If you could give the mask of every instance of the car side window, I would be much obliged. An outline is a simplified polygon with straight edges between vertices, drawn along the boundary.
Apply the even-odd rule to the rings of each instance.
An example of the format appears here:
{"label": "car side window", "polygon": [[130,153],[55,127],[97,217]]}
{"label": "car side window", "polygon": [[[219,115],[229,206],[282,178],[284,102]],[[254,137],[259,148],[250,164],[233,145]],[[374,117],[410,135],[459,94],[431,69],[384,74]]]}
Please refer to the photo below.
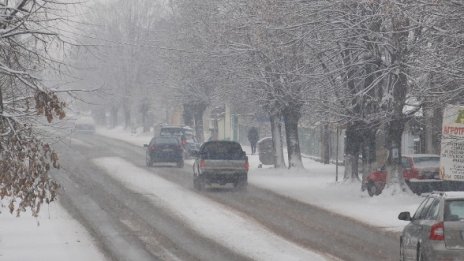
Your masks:
{"label": "car side window", "polygon": [[429,198],[424,205],[424,206],[419,214],[417,219],[422,220],[426,219],[426,216],[431,206],[435,199],[433,198]]}
{"label": "car side window", "polygon": [[427,198],[422,201],[422,202],[419,206],[414,215],[413,218],[415,220],[421,219],[421,214],[423,211],[425,207],[429,200],[431,200],[431,198]]}
{"label": "car side window", "polygon": [[434,199],[432,203],[423,219],[430,220],[435,220],[438,218],[439,206],[440,200],[438,199]]}

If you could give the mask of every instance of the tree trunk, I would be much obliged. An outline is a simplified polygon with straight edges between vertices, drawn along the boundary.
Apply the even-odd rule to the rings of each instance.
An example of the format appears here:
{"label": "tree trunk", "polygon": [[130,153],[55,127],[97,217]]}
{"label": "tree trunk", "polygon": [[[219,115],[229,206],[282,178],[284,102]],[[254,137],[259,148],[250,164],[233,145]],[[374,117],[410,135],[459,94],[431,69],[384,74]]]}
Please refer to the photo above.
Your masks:
{"label": "tree trunk", "polygon": [[193,110],[194,124],[196,136],[199,142],[204,142],[204,133],[203,124],[204,126],[203,119],[204,111],[206,110],[207,106],[206,104],[198,104],[194,106],[193,105]]}
{"label": "tree trunk", "polygon": [[321,143],[321,155],[322,163],[327,164],[331,163],[330,162],[330,131],[329,126],[328,124],[324,124],[322,127]]}
{"label": "tree trunk", "polygon": [[360,146],[361,146],[358,133],[359,131],[359,125],[355,123],[348,126],[346,130],[345,158],[345,167],[344,180],[359,180],[359,166],[358,162],[359,158]]}
{"label": "tree trunk", "polygon": [[396,184],[400,184],[402,187],[404,183],[403,175],[399,175],[402,173],[401,158],[402,157],[401,152],[401,148],[402,134],[404,130],[404,123],[401,119],[399,120],[394,120],[389,124],[387,132],[387,139],[386,146],[389,151],[389,157],[387,160],[387,185]]}
{"label": "tree trunk", "polygon": [[371,129],[373,128],[368,129],[366,128],[365,132],[364,132],[362,144],[363,144],[362,149],[363,166],[362,167],[363,172],[362,173],[362,179],[364,180],[365,177],[374,170],[375,166],[376,158],[376,129]]}
{"label": "tree trunk", "polygon": [[282,139],[280,115],[276,114],[278,115],[270,115],[271,131],[273,143],[274,166],[276,168],[285,168],[285,163],[283,153],[283,146]]}
{"label": "tree trunk", "polygon": [[425,105],[423,109],[424,113],[424,118],[425,146],[425,153],[429,154],[433,154],[434,153],[433,142],[433,132],[434,128],[433,123],[433,109],[426,106]]}
{"label": "tree trunk", "polygon": [[115,128],[118,124],[118,112],[119,108],[115,105],[114,104],[111,108],[111,124],[112,128]]}
{"label": "tree trunk", "polygon": [[287,148],[288,154],[288,158],[289,168],[303,168],[300,149],[299,145],[298,128],[298,122],[300,118],[300,113],[293,108],[286,108],[284,111],[284,119],[286,135]]}
{"label": "tree trunk", "polygon": [[129,129],[131,126],[131,118],[130,109],[128,105],[124,105],[126,106],[123,106],[124,112],[124,127],[125,129]]}
{"label": "tree trunk", "polygon": [[193,106],[190,104],[184,104],[183,107],[183,114],[184,124],[187,126],[194,126],[194,106]]}
{"label": "tree trunk", "polygon": [[3,96],[2,91],[2,87],[0,84],[0,114],[4,113],[3,112],[4,107],[3,106]]}

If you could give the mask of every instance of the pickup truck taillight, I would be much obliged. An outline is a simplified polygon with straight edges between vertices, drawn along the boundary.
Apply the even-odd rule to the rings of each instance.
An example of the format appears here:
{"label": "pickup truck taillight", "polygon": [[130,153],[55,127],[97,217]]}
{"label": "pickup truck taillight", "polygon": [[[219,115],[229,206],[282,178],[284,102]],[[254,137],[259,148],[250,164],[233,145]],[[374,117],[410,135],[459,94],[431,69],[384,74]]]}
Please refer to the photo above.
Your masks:
{"label": "pickup truck taillight", "polygon": [[247,160],[244,164],[244,168],[247,172],[249,169],[249,163]]}
{"label": "pickup truck taillight", "polygon": [[440,222],[433,225],[432,225],[429,237],[430,240],[444,240],[444,223],[442,222]]}
{"label": "pickup truck taillight", "polygon": [[200,160],[199,167],[201,169],[205,168],[206,164],[205,165],[205,160]]}

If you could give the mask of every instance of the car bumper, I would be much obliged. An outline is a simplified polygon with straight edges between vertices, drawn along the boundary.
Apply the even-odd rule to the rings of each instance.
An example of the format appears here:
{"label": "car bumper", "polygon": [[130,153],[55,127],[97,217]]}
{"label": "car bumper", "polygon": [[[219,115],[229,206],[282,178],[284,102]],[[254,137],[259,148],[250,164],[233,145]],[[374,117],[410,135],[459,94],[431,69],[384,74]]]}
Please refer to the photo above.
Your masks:
{"label": "car bumper", "polygon": [[173,163],[178,162],[182,160],[184,160],[183,159],[182,155],[167,155],[153,154],[149,157],[151,157],[151,159],[154,163],[165,162],[169,162]]}
{"label": "car bumper", "polygon": [[460,261],[464,260],[464,249],[447,249],[445,246],[444,242],[440,241],[441,242],[432,242],[429,246],[429,250],[427,254],[427,260],[442,261]]}
{"label": "car bumper", "polygon": [[206,172],[201,174],[208,182],[213,183],[231,183],[236,181],[241,178],[247,180],[247,173],[245,172]]}

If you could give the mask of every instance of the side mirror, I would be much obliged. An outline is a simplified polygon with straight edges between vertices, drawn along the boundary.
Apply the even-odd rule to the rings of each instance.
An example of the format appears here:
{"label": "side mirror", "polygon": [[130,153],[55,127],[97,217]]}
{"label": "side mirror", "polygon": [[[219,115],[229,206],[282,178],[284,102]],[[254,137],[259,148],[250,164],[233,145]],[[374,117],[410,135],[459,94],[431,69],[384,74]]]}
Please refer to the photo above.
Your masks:
{"label": "side mirror", "polygon": [[148,144],[144,144],[143,147],[146,147],[144,148],[148,147]]}
{"label": "side mirror", "polygon": [[401,220],[407,221],[411,221],[412,219],[410,215],[410,212],[406,211],[407,212],[402,212],[398,215],[398,219]]}

